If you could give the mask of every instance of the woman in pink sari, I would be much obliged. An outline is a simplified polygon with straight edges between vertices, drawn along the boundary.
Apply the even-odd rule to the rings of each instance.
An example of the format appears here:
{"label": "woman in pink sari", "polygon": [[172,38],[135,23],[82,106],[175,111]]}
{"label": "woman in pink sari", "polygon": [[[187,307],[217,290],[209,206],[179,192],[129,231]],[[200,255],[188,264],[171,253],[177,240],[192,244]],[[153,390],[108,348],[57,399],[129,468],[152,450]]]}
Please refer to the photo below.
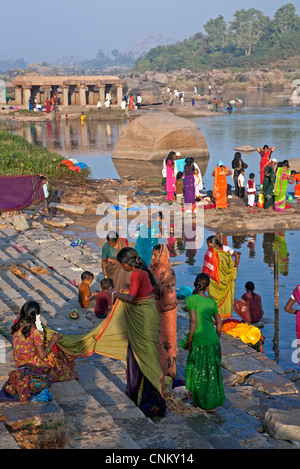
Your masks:
{"label": "woman in pink sari", "polygon": [[[300,286],[299,284],[293,291],[291,296],[285,306],[285,311],[292,314],[296,315],[296,335],[297,339],[298,349],[297,355],[299,356],[300,341]],[[299,308],[298,310],[293,307],[296,302]],[[299,361],[299,365],[300,367],[300,363]]]}
{"label": "woman in pink sari", "polygon": [[166,193],[167,191],[166,200],[168,200],[173,201],[174,197],[176,181],[175,176],[175,170],[174,172],[175,166],[174,160],[175,158],[172,151],[168,156],[166,160]]}

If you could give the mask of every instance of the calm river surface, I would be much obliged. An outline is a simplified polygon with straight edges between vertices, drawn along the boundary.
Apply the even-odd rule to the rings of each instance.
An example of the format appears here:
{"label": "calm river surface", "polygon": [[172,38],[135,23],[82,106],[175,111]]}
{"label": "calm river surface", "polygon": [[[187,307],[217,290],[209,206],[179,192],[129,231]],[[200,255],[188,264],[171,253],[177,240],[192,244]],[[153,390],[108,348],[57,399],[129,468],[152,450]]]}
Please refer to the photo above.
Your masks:
{"label": "calm river surface", "polygon": [[[267,356],[285,367],[299,369],[294,341],[296,337],[295,324],[295,317],[285,312],[284,307],[292,291],[300,282],[299,253],[300,231],[287,232],[265,233],[231,236],[227,236],[227,243],[235,248],[241,255],[236,284],[236,298],[240,298],[244,291],[245,282],[249,280],[254,281],[257,293],[261,295],[265,314],[263,319],[264,325],[262,332],[265,337],[264,351]],[[299,157],[300,139],[300,107],[292,107],[285,98],[279,98],[273,93],[255,91],[247,94],[238,93],[243,100],[240,110],[236,109],[230,114],[224,112],[210,118],[195,118],[191,120],[199,126],[207,142],[210,153],[210,157],[204,179],[205,189],[211,189],[213,184],[212,172],[218,159],[222,159],[230,168],[235,148],[242,145],[261,146],[265,144],[276,147],[274,155],[279,160]],[[84,127],[78,122],[69,121],[68,125],[62,120],[59,124],[53,122],[33,125],[20,128],[17,132],[33,142],[43,145],[66,156],[87,163],[92,169],[94,178],[120,178],[111,158],[112,151],[119,136],[127,123],[106,122],[88,122]],[[185,285],[192,287],[195,275],[201,271],[205,249],[205,245],[196,251],[186,250],[182,241],[178,240],[170,247],[174,260],[183,262],[175,267],[178,288]],[[272,245],[279,252],[279,312],[274,312],[274,281]],[[259,156],[257,152],[241,156],[248,166],[245,178],[253,171],[256,175],[257,185],[259,178]],[[80,229],[80,236],[100,250],[96,235],[91,229],[85,233]],[[76,236],[76,224],[67,233]],[[204,239],[212,233],[205,230]]]}

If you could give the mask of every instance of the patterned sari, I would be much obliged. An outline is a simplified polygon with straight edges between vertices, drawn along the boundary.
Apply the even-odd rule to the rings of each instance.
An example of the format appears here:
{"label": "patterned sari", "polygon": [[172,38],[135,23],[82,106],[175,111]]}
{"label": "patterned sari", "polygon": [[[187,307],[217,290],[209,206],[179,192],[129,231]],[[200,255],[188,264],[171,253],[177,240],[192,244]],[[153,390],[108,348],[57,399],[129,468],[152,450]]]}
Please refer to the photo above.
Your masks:
{"label": "patterned sari", "polygon": [[275,210],[279,212],[284,212],[286,203],[286,196],[288,181],[291,175],[291,171],[290,170],[286,170],[282,167],[277,168],[276,178],[274,192],[275,199],[274,206]]}
{"label": "patterned sari", "polygon": [[210,283],[208,292],[210,297],[215,300],[218,306],[221,319],[230,318],[232,317],[232,313],[234,301],[235,287],[235,280],[237,276],[237,270],[229,253],[215,248],[209,248],[205,254],[202,272],[207,273],[210,277]]}
{"label": "patterned sari", "polygon": [[177,340],[177,300],[175,287],[176,281],[175,273],[170,263],[168,248],[164,245],[160,245],[160,251],[158,263],[151,262],[149,269],[157,282],[155,289],[156,306],[160,319],[160,334],[158,351],[162,368],[165,376],[169,376],[174,380],[176,377],[176,362]]}

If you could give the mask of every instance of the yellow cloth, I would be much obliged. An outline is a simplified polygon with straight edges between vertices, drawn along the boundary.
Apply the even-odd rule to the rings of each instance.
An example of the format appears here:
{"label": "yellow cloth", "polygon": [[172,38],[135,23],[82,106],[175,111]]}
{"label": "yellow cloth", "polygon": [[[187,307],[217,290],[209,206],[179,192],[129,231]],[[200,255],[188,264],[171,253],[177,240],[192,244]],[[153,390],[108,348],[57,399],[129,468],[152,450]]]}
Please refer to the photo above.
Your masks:
{"label": "yellow cloth", "polygon": [[[254,345],[259,341],[261,337],[261,333],[260,329],[254,326],[250,325],[246,323],[230,323],[225,325],[228,326],[224,328],[225,324],[222,329],[226,334],[231,335],[236,338],[240,338],[245,344],[249,344],[250,342],[253,346]],[[229,325],[232,325],[232,328],[229,328]]]}

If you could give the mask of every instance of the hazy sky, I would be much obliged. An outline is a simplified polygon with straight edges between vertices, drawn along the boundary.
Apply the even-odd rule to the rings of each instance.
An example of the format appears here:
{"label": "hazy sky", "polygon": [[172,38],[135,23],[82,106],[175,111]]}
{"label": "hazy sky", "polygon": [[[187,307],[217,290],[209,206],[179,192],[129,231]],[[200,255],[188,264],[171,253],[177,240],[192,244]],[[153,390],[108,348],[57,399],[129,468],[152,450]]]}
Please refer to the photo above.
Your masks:
{"label": "hazy sky", "polygon": [[188,38],[199,32],[204,32],[203,26],[209,19],[215,18],[221,13],[227,22],[233,19],[233,15],[237,10],[255,8],[272,18],[275,12],[282,6],[291,2],[296,8],[297,14],[300,14],[300,0],[232,0],[114,0],[110,1],[98,0],[53,0],[49,1],[39,0],[15,0],[7,1],[1,5],[1,19],[0,38],[2,46],[0,50],[0,60],[24,58],[27,62],[35,62],[42,61],[51,62],[58,58],[71,55],[84,57],[88,59],[95,58],[99,48],[108,53],[115,49],[123,52],[151,32],[160,33],[180,41]]}

